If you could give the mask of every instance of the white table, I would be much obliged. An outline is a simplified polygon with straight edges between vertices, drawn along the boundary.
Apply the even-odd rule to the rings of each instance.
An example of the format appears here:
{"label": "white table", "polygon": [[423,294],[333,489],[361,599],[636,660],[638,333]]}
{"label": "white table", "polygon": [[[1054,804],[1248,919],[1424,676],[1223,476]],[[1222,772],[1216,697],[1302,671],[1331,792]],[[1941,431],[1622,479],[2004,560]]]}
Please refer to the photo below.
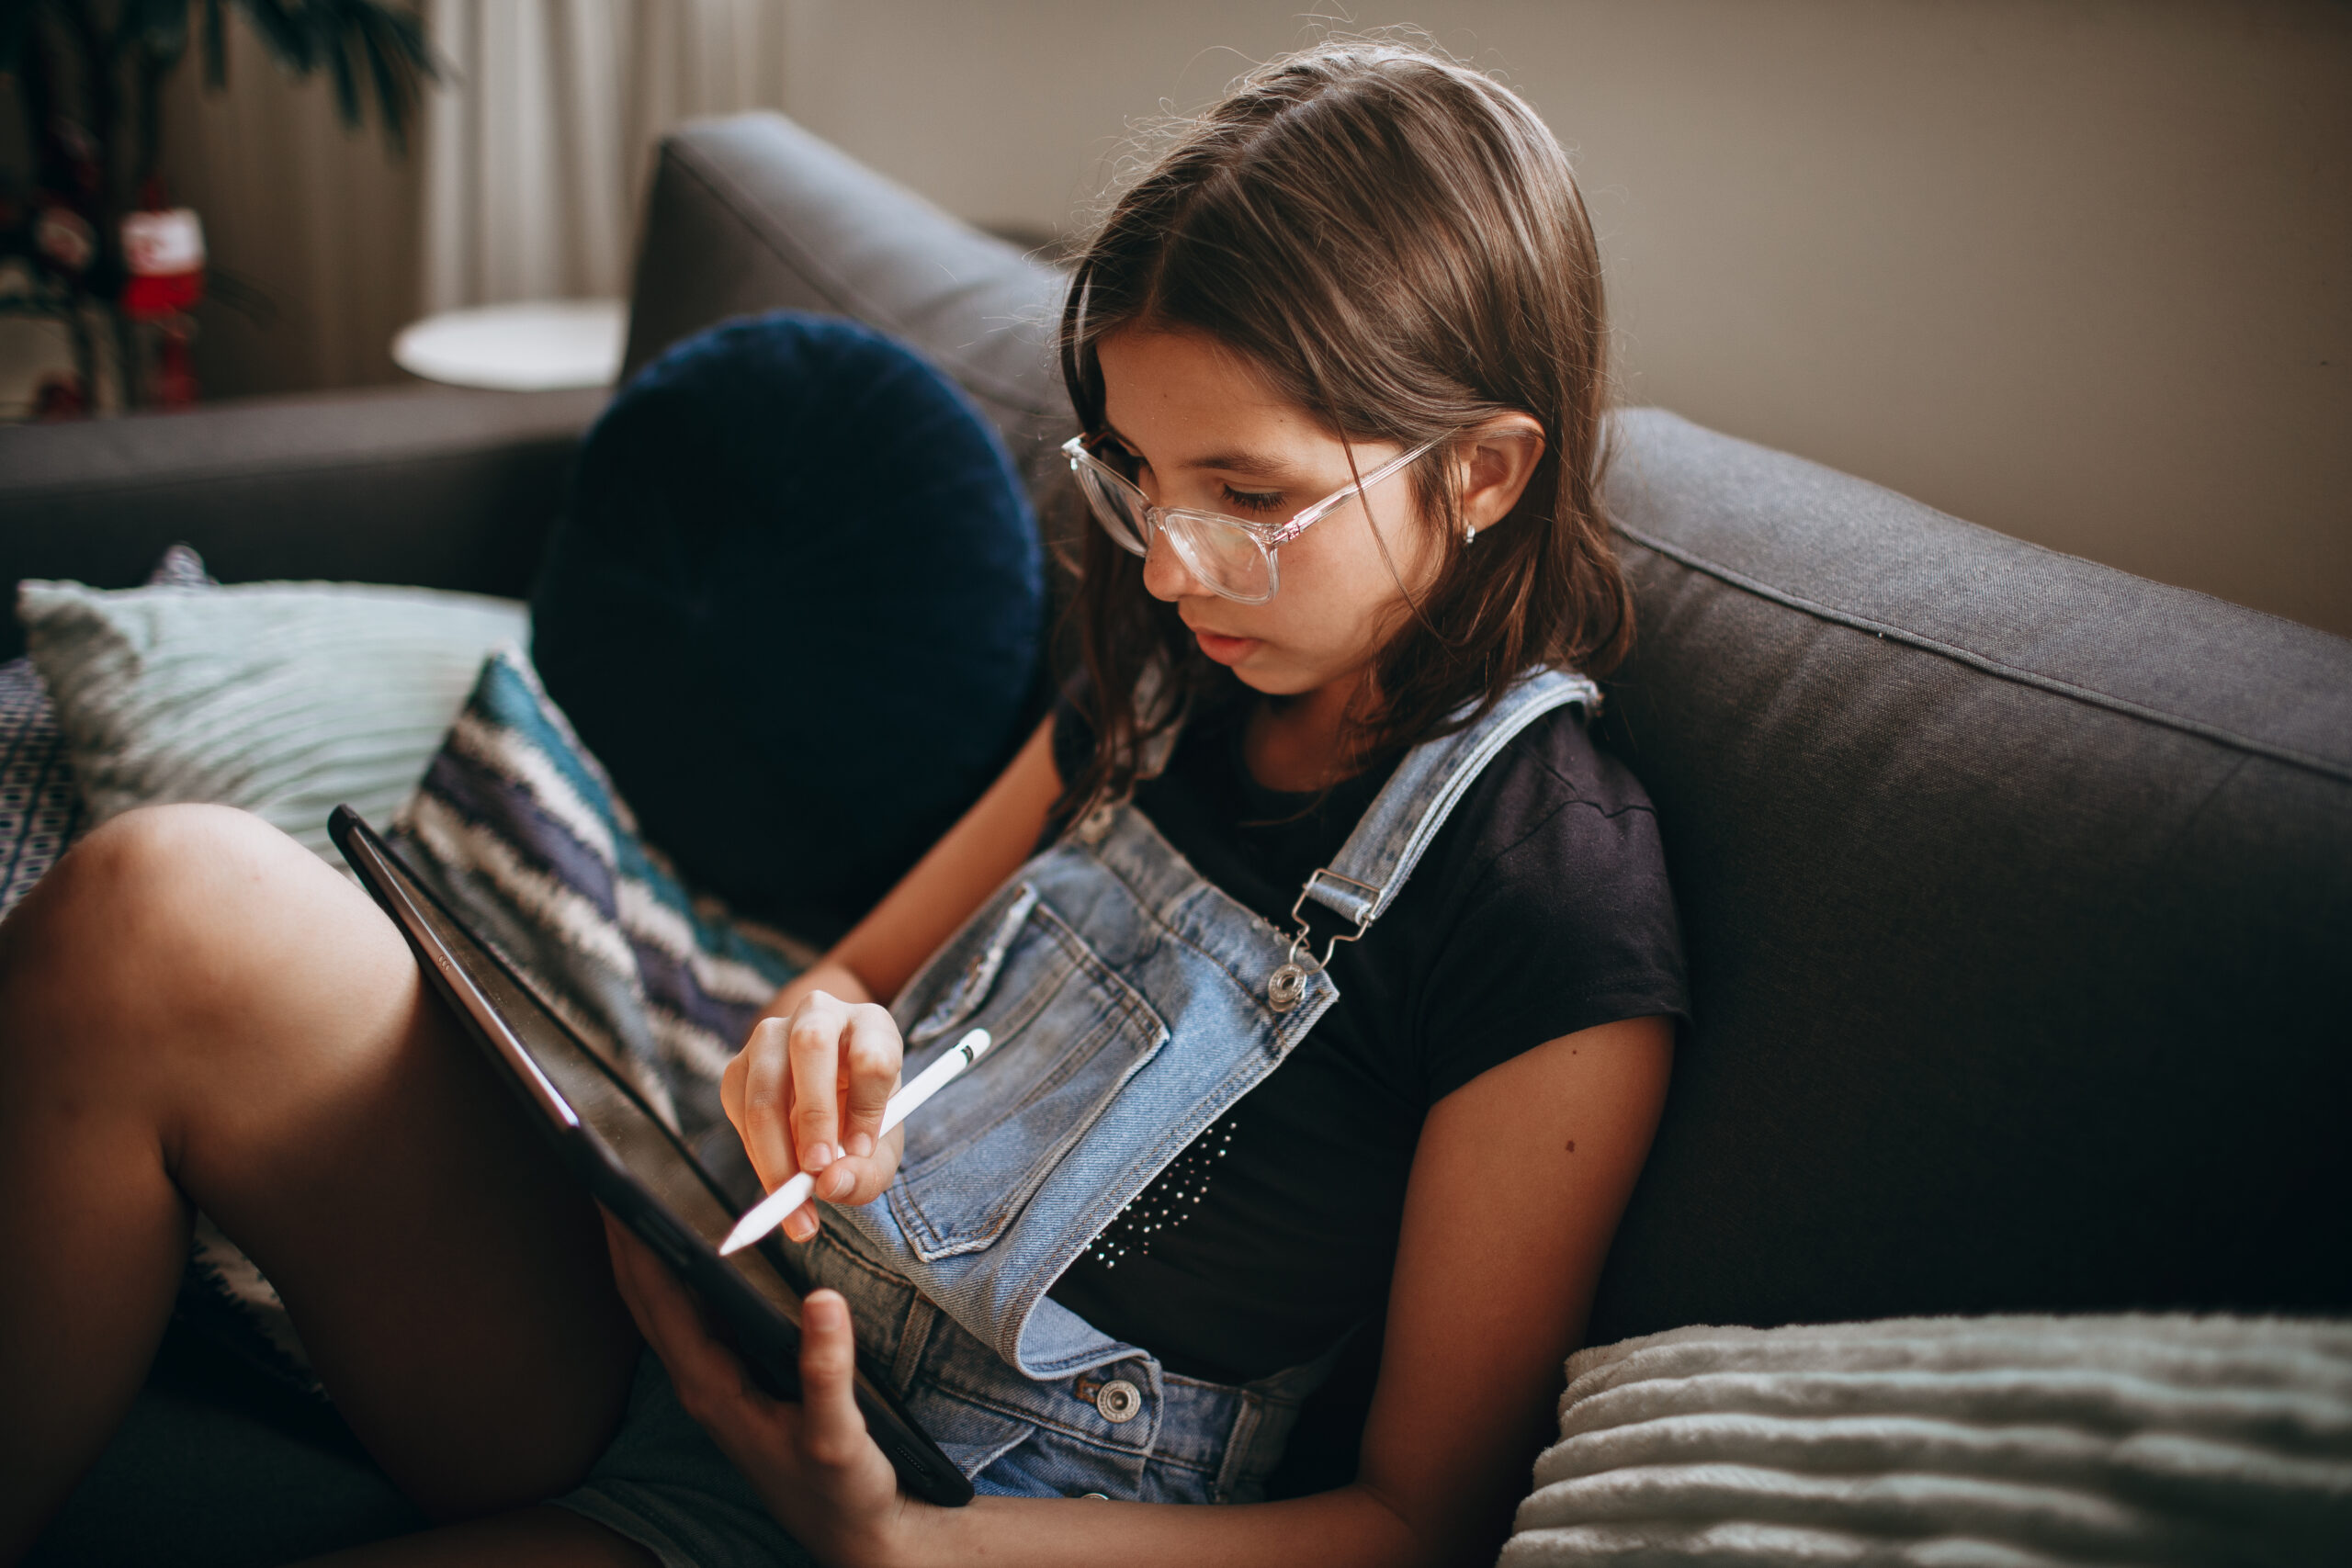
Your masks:
{"label": "white table", "polygon": [[610,385],[616,378],[623,356],[628,325],[627,303],[618,299],[582,299],[512,303],[443,312],[413,322],[395,336],[391,355],[401,367],[424,378],[455,385],[516,390],[539,390]]}

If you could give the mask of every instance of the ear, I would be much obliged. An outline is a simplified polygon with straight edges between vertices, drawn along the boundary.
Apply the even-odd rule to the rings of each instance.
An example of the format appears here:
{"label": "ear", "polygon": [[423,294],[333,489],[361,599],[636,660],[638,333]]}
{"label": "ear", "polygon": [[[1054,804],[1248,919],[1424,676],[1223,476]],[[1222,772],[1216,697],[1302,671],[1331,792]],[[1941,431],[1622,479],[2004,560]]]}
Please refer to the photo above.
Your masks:
{"label": "ear", "polygon": [[1530,414],[1510,412],[1488,421],[1463,437],[1456,452],[1460,479],[1460,503],[1463,521],[1476,533],[1505,519],[1518,502],[1541,459],[1545,445],[1541,426]]}

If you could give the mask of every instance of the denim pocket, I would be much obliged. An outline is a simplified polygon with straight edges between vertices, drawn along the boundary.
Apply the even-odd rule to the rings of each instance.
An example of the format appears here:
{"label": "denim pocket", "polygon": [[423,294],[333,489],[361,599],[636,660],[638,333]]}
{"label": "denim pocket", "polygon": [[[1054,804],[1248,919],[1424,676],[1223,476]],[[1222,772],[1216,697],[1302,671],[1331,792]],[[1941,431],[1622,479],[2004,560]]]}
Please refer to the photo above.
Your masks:
{"label": "denim pocket", "polygon": [[1001,1236],[1054,1169],[1169,1036],[1165,1025],[1141,996],[1097,956],[1033,886],[1024,886],[1006,906],[987,943],[977,952],[959,982],[911,1032],[924,1043],[967,1027],[988,1028],[994,1039],[989,1052],[907,1120],[905,1154],[888,1201],[910,1245],[926,1260],[980,1250]]}

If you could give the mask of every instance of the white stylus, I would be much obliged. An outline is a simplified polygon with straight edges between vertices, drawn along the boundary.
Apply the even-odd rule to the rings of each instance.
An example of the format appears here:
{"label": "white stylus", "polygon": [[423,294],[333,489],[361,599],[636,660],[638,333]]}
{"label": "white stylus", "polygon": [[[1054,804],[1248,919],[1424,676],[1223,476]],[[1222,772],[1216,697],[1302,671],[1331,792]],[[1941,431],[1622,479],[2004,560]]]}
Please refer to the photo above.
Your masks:
{"label": "white stylus", "polygon": [[[887,1134],[989,1049],[993,1039],[986,1029],[974,1029],[888,1099],[877,1137]],[[797,1174],[742,1215],[718,1250],[721,1256],[730,1255],[765,1235],[809,1199],[816,1177],[805,1172]]]}

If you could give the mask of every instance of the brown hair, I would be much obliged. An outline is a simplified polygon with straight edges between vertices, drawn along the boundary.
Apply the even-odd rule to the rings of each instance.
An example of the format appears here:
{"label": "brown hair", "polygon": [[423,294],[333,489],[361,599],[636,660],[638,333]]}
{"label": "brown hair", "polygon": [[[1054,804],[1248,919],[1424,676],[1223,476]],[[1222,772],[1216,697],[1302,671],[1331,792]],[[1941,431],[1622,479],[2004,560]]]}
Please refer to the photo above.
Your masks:
{"label": "brown hair", "polygon": [[[1522,100],[1487,77],[1415,47],[1380,39],[1329,41],[1256,68],[1194,120],[1114,204],[1077,260],[1058,335],[1062,371],[1084,429],[1102,430],[1105,395],[1096,349],[1106,335],[1135,322],[1201,332],[1249,359],[1285,395],[1350,439],[1417,446],[1515,410],[1540,423],[1546,448],[1509,522],[1464,547],[1447,446],[1413,466],[1419,512],[1445,539],[1439,575],[1374,659],[1374,711],[1351,715],[1351,755],[1357,764],[1446,732],[1461,709],[1481,716],[1528,669],[1552,662],[1605,674],[1631,644],[1632,604],[1611,547],[1599,491],[1604,468],[1605,337],[1600,264],[1588,214],[1560,145]],[[1141,561],[1089,526],[1073,610],[1097,748],[1062,803],[1071,809],[1129,789],[1141,749],[1193,705],[1227,694],[1234,677],[1204,657],[1173,610],[1144,591]],[[1138,712],[1137,687],[1155,662],[1174,677],[1170,701]]]}

